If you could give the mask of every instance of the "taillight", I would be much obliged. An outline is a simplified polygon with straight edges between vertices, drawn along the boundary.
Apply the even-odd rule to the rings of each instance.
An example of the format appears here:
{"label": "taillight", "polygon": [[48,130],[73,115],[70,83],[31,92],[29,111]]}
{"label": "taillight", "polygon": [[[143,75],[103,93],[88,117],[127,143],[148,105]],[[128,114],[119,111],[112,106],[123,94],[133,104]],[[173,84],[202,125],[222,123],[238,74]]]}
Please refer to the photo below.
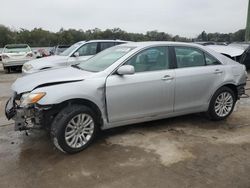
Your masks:
{"label": "taillight", "polygon": [[33,57],[33,53],[29,53],[25,56],[29,57]]}
{"label": "taillight", "polygon": [[2,55],[2,59],[8,59],[9,57],[10,56],[4,55]]}

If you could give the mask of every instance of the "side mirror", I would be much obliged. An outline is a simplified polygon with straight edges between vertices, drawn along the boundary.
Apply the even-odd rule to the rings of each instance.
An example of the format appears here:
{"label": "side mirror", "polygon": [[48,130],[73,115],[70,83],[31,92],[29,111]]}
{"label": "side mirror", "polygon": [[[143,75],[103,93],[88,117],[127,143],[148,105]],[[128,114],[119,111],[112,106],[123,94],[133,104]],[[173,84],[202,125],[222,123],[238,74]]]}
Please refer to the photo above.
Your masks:
{"label": "side mirror", "polygon": [[134,66],[130,65],[124,65],[120,67],[117,71],[118,74],[121,75],[131,75],[135,73],[135,71]]}
{"label": "side mirror", "polygon": [[75,57],[79,57],[80,56],[79,52],[76,52],[72,55]]}

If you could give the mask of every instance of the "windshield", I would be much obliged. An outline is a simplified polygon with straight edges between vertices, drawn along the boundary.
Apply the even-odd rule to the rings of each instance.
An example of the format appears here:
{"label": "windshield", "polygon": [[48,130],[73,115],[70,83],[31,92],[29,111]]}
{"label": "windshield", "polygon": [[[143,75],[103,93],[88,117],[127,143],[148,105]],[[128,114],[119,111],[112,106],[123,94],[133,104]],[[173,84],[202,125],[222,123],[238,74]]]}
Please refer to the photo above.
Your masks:
{"label": "windshield", "polygon": [[3,53],[17,53],[24,52],[26,53],[31,51],[31,50],[28,45],[6,45],[3,51]]}
{"label": "windshield", "polygon": [[62,56],[68,56],[74,51],[78,48],[84,43],[81,42],[77,42],[79,43],[76,43],[71,46],[67,49],[58,55]]}
{"label": "windshield", "polygon": [[114,47],[113,47],[103,51],[92,58],[86,61],[79,64],[78,67],[84,70],[95,72],[103,71],[104,70],[110,66],[115,62],[133,49],[134,49],[134,47],[122,46],[116,46]]}

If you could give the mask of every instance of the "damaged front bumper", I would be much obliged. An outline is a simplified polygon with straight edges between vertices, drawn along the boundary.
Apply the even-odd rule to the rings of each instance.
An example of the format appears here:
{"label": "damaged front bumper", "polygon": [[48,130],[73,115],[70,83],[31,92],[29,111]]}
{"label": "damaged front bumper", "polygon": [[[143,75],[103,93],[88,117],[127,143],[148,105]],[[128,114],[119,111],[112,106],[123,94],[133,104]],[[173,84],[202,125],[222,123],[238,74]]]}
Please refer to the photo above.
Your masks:
{"label": "damaged front bumper", "polygon": [[44,124],[43,126],[44,109],[35,105],[31,105],[27,107],[19,107],[21,106],[17,104],[16,99],[17,94],[13,94],[15,95],[9,99],[6,104],[5,109],[5,114],[8,120],[13,119],[15,122],[15,131],[20,131],[34,129],[39,129],[43,128]]}

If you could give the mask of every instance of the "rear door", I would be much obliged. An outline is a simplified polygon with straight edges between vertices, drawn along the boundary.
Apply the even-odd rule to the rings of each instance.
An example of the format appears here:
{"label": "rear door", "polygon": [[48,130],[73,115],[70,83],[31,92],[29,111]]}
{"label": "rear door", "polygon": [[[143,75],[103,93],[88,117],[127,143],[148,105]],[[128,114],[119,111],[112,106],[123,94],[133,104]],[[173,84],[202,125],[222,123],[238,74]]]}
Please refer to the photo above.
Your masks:
{"label": "rear door", "polygon": [[171,64],[169,56],[169,51],[167,47],[151,47],[153,48],[146,49],[140,52],[124,64],[133,65],[135,69],[135,74],[131,75],[125,75],[121,76],[117,74],[114,74],[108,77],[106,83],[106,97],[108,116],[109,122],[116,122],[159,115],[173,112],[174,94],[174,81],[175,73],[173,69],[171,69]]}
{"label": "rear door", "polygon": [[223,66],[213,57],[210,55],[205,53],[199,49],[191,47],[185,47],[181,46],[179,47],[175,47],[176,61],[177,62],[176,75],[175,103],[174,109],[176,112],[187,111],[193,111],[201,109],[206,108],[208,102],[215,89],[223,82],[224,75],[225,75]]}

